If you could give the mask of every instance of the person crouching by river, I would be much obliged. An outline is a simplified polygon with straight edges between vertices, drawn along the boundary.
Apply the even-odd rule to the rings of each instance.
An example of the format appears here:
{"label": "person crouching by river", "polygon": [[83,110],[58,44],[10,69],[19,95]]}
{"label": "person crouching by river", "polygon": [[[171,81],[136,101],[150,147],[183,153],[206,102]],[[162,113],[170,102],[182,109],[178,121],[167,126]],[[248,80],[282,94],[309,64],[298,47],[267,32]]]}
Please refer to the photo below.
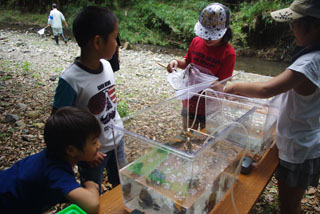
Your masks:
{"label": "person crouching by river", "polygon": [[31,214],[42,213],[58,203],[69,201],[76,204],[87,213],[97,213],[99,206],[99,187],[95,182],[88,180],[81,186],[76,179],[72,168],[78,161],[93,161],[101,145],[98,139],[101,133],[101,129],[99,123],[95,117],[88,112],[75,107],[64,107],[56,111],[47,121],[44,130],[44,137],[46,148],[40,152],[25,158],[17,162],[10,168],[6,170],[0,171],[0,213],[9,213],[14,214],[29,213]]}
{"label": "person crouching by river", "polygon": [[[229,25],[230,23],[230,12],[227,7],[219,3],[212,3],[205,7],[201,12],[199,21],[195,24],[194,31],[197,36],[192,41],[186,54],[183,59],[175,59],[169,62],[167,66],[167,71],[171,73],[172,71],[178,69],[176,68],[184,69],[191,63],[203,73],[215,76],[220,80],[222,80],[232,76],[236,58],[236,55],[233,47],[229,43],[233,35],[232,31]],[[198,102],[198,96],[194,96],[189,101],[189,118],[192,123],[187,125],[187,116],[188,100],[182,100],[183,108],[182,112],[184,131],[188,128],[198,129],[199,125],[201,129],[205,128],[205,101],[203,98]],[[190,127],[193,122],[194,120],[194,126]]]}
{"label": "person crouching by river", "polygon": [[289,22],[292,31],[295,38],[297,47],[294,53],[291,65],[282,73],[266,82],[248,83],[236,83],[228,85],[224,90],[226,92],[251,97],[266,98],[281,94],[280,112],[277,124],[277,132],[276,143],[279,150],[280,163],[276,171],[276,176],[278,183],[280,206],[280,214],[301,214],[301,202],[304,193],[308,186],[312,186],[317,187],[319,183],[320,171],[320,88],[320,0],[295,0],[288,8],[270,13],[273,19],[279,22]]}

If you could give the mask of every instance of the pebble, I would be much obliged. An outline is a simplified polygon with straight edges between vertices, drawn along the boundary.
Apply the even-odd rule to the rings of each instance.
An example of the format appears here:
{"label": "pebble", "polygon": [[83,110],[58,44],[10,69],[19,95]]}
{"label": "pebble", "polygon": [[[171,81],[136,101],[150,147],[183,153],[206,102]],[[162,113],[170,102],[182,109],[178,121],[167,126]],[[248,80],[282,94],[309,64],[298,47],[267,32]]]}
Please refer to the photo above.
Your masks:
{"label": "pebble", "polygon": [[17,126],[21,128],[21,129],[25,128],[26,124],[22,121],[20,120],[15,122]]}
{"label": "pebble", "polygon": [[27,113],[26,111],[26,116],[33,118],[37,118],[40,114],[40,112],[38,111],[28,111]]}
{"label": "pebble", "polygon": [[14,123],[19,120],[19,116],[15,114],[9,114],[5,115],[5,117],[4,122],[7,123]]}
{"label": "pebble", "polygon": [[56,79],[56,75],[51,75],[49,79],[52,81],[55,81]]}
{"label": "pebble", "polygon": [[30,135],[23,135],[21,136],[23,141],[31,142],[35,137],[36,136]]}
{"label": "pebble", "polygon": [[18,103],[17,106],[18,107],[20,111],[25,111],[27,109],[27,105],[22,103]]}

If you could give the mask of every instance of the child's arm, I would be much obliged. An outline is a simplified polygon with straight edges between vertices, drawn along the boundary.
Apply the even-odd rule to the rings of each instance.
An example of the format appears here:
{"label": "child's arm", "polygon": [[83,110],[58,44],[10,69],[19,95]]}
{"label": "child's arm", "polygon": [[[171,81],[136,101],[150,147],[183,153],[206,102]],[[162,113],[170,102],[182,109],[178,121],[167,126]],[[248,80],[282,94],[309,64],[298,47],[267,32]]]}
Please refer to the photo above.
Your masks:
{"label": "child's arm", "polygon": [[303,74],[288,69],[283,72],[279,75],[265,82],[241,82],[228,85],[224,90],[224,92],[229,93],[245,96],[251,97],[264,98],[268,98],[279,94],[287,91],[293,88],[299,93],[302,88],[306,89],[311,82]]}
{"label": "child's arm", "polygon": [[167,71],[170,73],[174,70],[178,69],[176,68],[185,69],[189,63],[188,62],[184,57],[184,59],[178,60],[175,59],[170,61],[167,67]]}
{"label": "child's arm", "polygon": [[76,204],[81,208],[87,213],[90,214],[97,213],[99,209],[99,189],[97,184],[92,181],[87,181],[84,183],[84,187],[80,187],[73,190],[67,194],[66,198],[71,202]]}

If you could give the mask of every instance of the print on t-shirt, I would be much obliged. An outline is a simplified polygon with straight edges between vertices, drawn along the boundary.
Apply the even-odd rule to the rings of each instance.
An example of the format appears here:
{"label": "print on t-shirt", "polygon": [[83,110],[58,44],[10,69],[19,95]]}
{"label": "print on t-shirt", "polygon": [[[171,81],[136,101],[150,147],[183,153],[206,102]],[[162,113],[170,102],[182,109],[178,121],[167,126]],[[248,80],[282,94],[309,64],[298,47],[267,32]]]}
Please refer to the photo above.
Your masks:
{"label": "print on t-shirt", "polygon": [[214,70],[216,65],[217,64],[221,64],[221,62],[209,56],[207,56],[203,53],[195,51],[192,51],[192,57],[194,61],[194,64],[200,65],[206,67],[206,68],[210,68],[210,70]]}
{"label": "print on t-shirt", "polygon": [[[116,105],[116,99],[115,86],[113,85],[109,87],[104,89],[97,94],[90,98],[88,105],[89,110],[92,114],[96,115],[100,114],[100,119],[101,123],[105,124],[109,123],[109,121],[115,118],[116,112],[116,108],[115,103]],[[105,108],[105,114],[101,114],[102,113]]]}

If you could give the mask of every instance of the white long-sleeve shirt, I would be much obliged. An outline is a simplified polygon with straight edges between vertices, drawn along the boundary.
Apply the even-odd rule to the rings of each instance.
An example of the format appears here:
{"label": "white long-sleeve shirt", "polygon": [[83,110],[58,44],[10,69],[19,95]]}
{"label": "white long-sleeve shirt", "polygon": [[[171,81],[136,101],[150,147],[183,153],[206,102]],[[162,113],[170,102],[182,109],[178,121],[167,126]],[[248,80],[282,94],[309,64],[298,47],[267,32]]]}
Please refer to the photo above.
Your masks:
{"label": "white long-sleeve shirt", "polygon": [[48,24],[50,24],[52,28],[62,28],[62,22],[65,22],[65,18],[64,16],[60,11],[55,8],[56,9],[51,10],[50,13],[48,20]]}

